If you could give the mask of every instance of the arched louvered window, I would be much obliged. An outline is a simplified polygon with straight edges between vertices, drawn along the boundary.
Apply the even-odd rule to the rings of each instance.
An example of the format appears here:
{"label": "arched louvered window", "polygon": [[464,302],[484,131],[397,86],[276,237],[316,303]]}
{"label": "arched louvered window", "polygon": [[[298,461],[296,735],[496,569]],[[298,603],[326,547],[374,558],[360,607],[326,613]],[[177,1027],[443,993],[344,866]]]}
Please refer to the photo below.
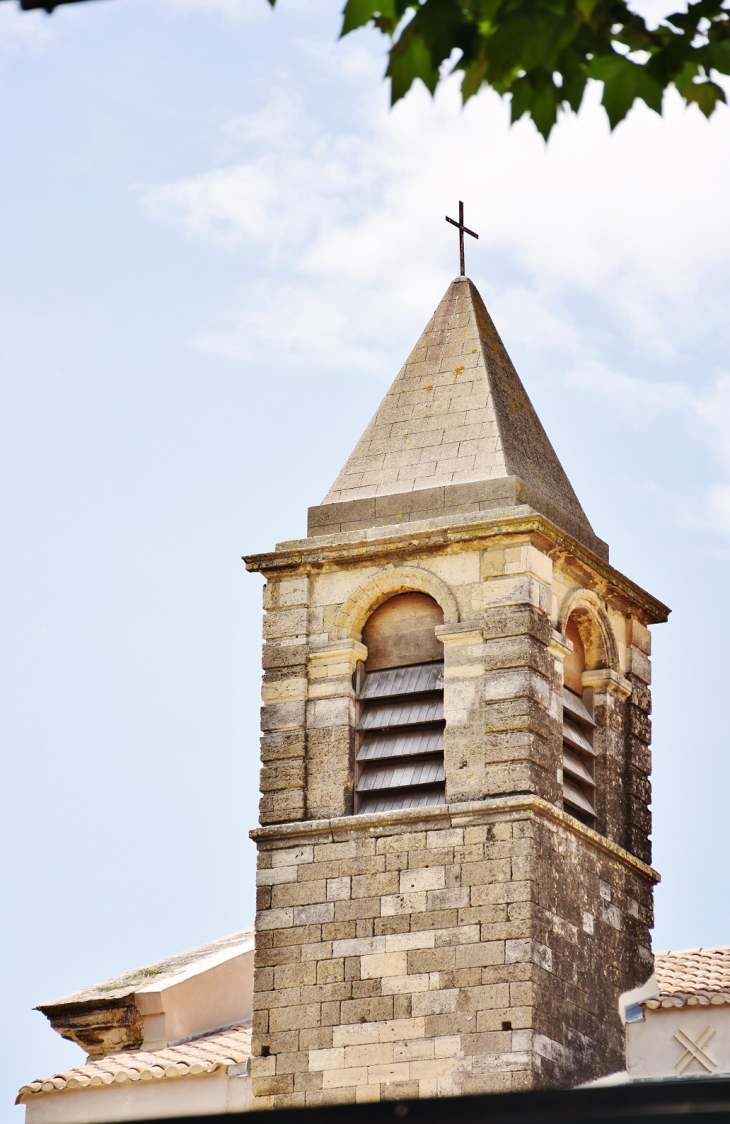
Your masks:
{"label": "arched louvered window", "polygon": [[435,635],[435,627],[443,622],[443,611],[433,599],[420,592],[395,595],[376,610],[365,625],[361,638],[369,651],[359,689],[358,749],[356,758],[355,811],[361,813],[445,803],[445,784],[443,745],[444,716],[443,707],[443,647]]}
{"label": "arched louvered window", "polygon": [[563,711],[563,803],[566,811],[591,827],[596,827],[594,728],[591,691],[584,691],[582,679],[586,664],[584,646],[577,626],[571,617],[566,626],[566,636],[572,643],[572,650],[566,658],[564,668]]}

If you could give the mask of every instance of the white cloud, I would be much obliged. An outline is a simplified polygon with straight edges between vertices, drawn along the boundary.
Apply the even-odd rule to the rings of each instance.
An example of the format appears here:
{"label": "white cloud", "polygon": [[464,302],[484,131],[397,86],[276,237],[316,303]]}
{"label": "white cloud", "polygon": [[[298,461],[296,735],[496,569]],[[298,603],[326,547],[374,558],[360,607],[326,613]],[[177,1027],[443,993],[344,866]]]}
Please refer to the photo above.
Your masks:
{"label": "white cloud", "polygon": [[[460,110],[457,85],[450,83],[433,102],[421,86],[391,112],[380,79],[382,57],[352,40],[339,45],[311,39],[298,45],[302,68],[315,65],[322,98],[313,110],[300,96],[306,84],[295,68],[277,70],[261,111],[231,119],[220,137],[220,165],[179,181],[146,186],[143,203],[154,219],[179,225],[188,235],[251,259],[253,282],[242,286],[221,322],[197,331],[197,346],[251,364],[273,355],[290,365],[393,378],[393,353],[403,359],[456,269],[456,238],[443,219],[465,198],[468,224],[480,231],[480,242],[468,244],[468,268],[497,312],[501,332],[532,350],[557,356],[573,387],[616,404],[628,399],[650,416],[682,416],[698,438],[709,440],[724,473],[730,477],[730,390],[724,377],[698,391],[672,370],[683,353],[712,334],[729,339],[723,295],[730,280],[730,210],[723,205],[724,185],[730,181],[730,114],[719,113],[709,122],[668,94],[664,120],[639,105],[611,136],[594,87],[580,116],[564,118],[547,147],[528,121],[509,128],[506,106],[493,94],[482,95]],[[608,344],[669,371],[663,381],[612,373],[602,360]],[[725,484],[718,484],[712,501],[717,512],[729,510]],[[578,318],[575,307],[588,300],[591,314]],[[496,285],[501,272],[510,281]]]}
{"label": "white cloud", "polygon": [[725,533],[730,535],[730,484],[719,484],[711,487],[705,507],[706,523]]}
{"label": "white cloud", "polygon": [[567,386],[592,394],[619,411],[626,423],[641,429],[664,422],[669,418],[679,421],[685,437],[710,452],[724,479],[718,482],[706,483],[697,502],[688,505],[682,497],[673,497],[674,512],[682,521],[713,528],[730,535],[730,374],[720,372],[707,387],[700,388],[675,380],[646,380],[617,372],[596,361],[587,361],[566,377]]}
{"label": "white cloud", "polygon": [[[730,478],[730,374],[724,373],[719,376],[709,392],[694,397],[694,408],[701,430],[701,437],[708,436],[712,448],[724,467],[726,475]],[[725,511],[727,518],[726,529],[730,531],[730,509],[727,505],[730,489],[729,485],[720,485],[713,490],[713,505],[719,504],[721,509]]]}
{"label": "white cloud", "polygon": [[[391,288],[391,301],[403,302],[405,273],[437,272],[448,278],[454,260],[453,233],[442,227],[444,211],[466,194],[468,220],[480,230],[480,247],[468,247],[472,272],[489,272],[489,258],[499,252],[520,265],[549,308],[559,290],[570,286],[598,296],[606,311],[642,346],[666,358],[718,315],[719,300],[703,282],[711,273],[726,274],[730,250],[730,220],[720,201],[730,173],[730,116],[725,114],[708,123],[669,94],[665,121],[639,106],[611,137],[594,88],[579,119],[566,117],[546,148],[528,121],[508,129],[505,106],[493,95],[482,96],[461,112],[453,83],[433,103],[421,88],[390,113],[374,70],[380,61],[345,43],[328,49],[308,42],[304,54],[315,55],[318,68],[334,57],[328,92],[348,101],[347,125],[310,113],[298,99],[296,75],[279,72],[269,103],[257,114],[230,122],[224,137],[226,165],[182,181],[149,186],[144,196],[151,215],[179,223],[194,237],[262,254],[260,268],[278,271],[285,264],[290,285],[329,287],[337,301],[346,282],[363,292],[377,283]],[[340,72],[351,59],[357,78],[342,86]]]}
{"label": "white cloud", "polygon": [[637,424],[643,424],[647,416],[654,418],[695,409],[699,401],[692,396],[688,387],[679,382],[644,380],[615,371],[599,361],[585,360],[581,366],[568,374],[565,381],[568,385],[588,392],[618,409],[630,405]]}

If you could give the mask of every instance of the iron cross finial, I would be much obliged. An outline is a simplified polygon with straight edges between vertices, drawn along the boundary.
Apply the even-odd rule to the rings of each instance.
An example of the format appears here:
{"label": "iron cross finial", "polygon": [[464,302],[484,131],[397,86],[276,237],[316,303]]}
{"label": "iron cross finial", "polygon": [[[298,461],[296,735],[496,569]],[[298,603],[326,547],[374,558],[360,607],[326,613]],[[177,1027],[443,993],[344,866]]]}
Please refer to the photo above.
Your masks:
{"label": "iron cross finial", "polygon": [[460,252],[460,275],[465,277],[464,232],[478,240],[479,235],[464,225],[464,205],[462,201],[459,201],[459,222],[446,215],[446,221],[459,228]]}

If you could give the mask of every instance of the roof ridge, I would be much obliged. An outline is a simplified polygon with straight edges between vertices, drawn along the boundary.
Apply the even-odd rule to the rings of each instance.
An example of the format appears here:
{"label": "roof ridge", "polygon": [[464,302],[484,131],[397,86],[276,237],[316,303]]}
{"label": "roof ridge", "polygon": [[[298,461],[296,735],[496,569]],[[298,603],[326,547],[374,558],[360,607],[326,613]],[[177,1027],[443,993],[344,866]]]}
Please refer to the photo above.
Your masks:
{"label": "roof ridge", "polygon": [[699,946],[695,948],[676,950],[667,950],[655,953],[655,958],[663,956],[687,956],[694,953],[726,952],[730,953],[730,944],[723,946]]}

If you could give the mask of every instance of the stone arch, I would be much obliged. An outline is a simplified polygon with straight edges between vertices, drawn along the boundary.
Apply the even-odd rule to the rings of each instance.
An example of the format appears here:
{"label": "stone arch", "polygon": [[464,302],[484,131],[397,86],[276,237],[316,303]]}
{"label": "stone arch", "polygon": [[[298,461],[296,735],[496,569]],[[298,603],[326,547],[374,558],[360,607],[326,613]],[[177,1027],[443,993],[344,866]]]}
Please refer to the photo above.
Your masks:
{"label": "stone arch", "polygon": [[428,570],[413,566],[389,566],[366,580],[341,607],[336,614],[331,638],[335,640],[354,639],[360,641],[364,625],[371,613],[392,596],[402,593],[421,592],[430,596],[439,604],[443,611],[445,624],[454,624],[459,622],[459,611],[455,597],[444,581]]}
{"label": "stone arch", "polygon": [[607,613],[601,601],[595,593],[583,588],[575,588],[567,593],[561,605],[558,624],[561,635],[565,637],[565,631],[568,620],[572,617],[576,624],[585,648],[586,670],[609,668],[619,672],[618,650]]}

